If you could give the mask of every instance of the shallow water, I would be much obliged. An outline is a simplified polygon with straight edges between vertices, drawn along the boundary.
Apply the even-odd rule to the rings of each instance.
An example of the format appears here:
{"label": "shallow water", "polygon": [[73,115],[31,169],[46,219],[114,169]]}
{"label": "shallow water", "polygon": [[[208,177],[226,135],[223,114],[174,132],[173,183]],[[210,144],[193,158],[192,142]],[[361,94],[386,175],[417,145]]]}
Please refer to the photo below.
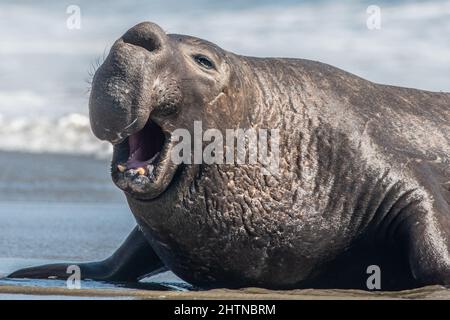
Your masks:
{"label": "shallow water", "polygon": [[[66,204],[77,203],[118,204],[124,206],[125,202],[122,193],[112,184],[109,172],[109,160],[100,160],[84,156],[72,156],[53,154],[35,154],[12,152],[0,152],[0,201],[28,204],[32,202],[47,203],[62,203]],[[123,215],[128,217],[127,211],[125,207]]]}
{"label": "shallow water", "polygon": [[[135,226],[135,222],[122,194],[113,186],[108,173],[108,162],[87,157],[46,154],[37,155],[33,154],[0,152],[0,237],[0,278],[20,268],[49,263],[95,261],[109,256],[121,243]],[[56,280],[20,280],[0,279],[0,286],[26,286],[47,288],[51,287],[66,288],[65,282]],[[174,289],[181,290],[185,287],[172,287],[172,284],[181,281],[171,273],[166,273],[148,281],[156,282],[154,289],[165,290]],[[91,281],[83,281],[83,287],[88,289],[117,288],[114,285]],[[6,297],[0,294],[0,299]]]}

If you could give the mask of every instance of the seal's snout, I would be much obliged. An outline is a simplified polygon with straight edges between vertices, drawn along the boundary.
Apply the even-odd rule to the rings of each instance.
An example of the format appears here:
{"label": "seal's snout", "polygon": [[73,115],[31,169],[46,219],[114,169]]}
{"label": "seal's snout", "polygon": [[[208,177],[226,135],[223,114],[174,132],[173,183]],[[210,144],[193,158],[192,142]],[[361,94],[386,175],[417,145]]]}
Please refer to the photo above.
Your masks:
{"label": "seal's snout", "polygon": [[182,98],[178,79],[173,74],[173,70],[178,70],[177,56],[170,39],[158,25],[148,22],[143,22],[130,29],[115,42],[107,57],[94,76],[89,105],[89,109],[92,131],[99,139],[111,142],[115,146],[112,164],[112,177],[117,186],[134,197],[140,199],[152,199],[162,193],[170,183],[178,166],[171,161],[170,154],[173,144],[171,140],[172,120],[176,119],[176,113],[182,102]]}
{"label": "seal's snout", "polygon": [[166,35],[162,29],[157,25],[153,23],[149,22],[144,22],[137,25],[129,30],[124,34],[122,38],[123,42],[129,44],[144,48],[145,49],[150,52],[155,52],[161,49],[165,41]]}
{"label": "seal's snout", "polygon": [[109,54],[94,76],[89,105],[92,130],[99,139],[109,141],[114,144],[119,143],[132,134],[142,129],[148,121],[150,114],[157,105],[159,100],[157,94],[154,93],[154,84],[161,66],[165,65],[163,61],[168,57],[168,38],[164,31],[156,24],[149,22],[143,22],[129,29],[112,47]]}

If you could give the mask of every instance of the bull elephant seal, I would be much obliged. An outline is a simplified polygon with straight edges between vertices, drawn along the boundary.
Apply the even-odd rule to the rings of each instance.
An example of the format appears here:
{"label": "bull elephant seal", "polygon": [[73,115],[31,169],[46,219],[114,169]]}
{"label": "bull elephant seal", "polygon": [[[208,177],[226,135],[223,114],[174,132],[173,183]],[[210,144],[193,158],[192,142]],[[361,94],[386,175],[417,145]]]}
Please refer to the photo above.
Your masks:
{"label": "bull elephant seal", "polygon": [[[159,26],[146,22],[132,28],[114,44],[107,58],[94,76],[90,102],[90,117],[93,131],[98,138],[113,142],[112,178],[124,191],[138,226],[113,256],[101,262],[80,264],[83,278],[117,281],[134,281],[152,272],[167,268],[188,282],[202,288],[255,286],[269,288],[366,288],[367,266],[378,265],[381,271],[382,289],[391,290],[435,284],[450,285],[450,94],[432,92],[375,84],[323,63],[298,59],[256,58],[240,56],[226,51],[207,41],[183,35],[165,34]],[[214,128],[222,132],[229,128],[277,128],[279,132],[279,173],[271,175],[263,174],[259,164],[175,164],[170,155],[176,143],[171,134],[179,128],[194,132],[194,121],[201,121],[204,130]],[[13,273],[11,277],[67,277],[65,263],[25,269]]]}

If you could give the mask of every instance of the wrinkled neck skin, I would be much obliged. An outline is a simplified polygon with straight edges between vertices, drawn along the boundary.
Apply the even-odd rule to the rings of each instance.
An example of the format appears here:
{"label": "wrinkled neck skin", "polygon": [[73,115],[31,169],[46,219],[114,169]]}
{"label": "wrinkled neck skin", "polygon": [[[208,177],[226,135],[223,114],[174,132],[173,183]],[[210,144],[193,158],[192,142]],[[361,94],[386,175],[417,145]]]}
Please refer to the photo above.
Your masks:
{"label": "wrinkled neck skin", "polygon": [[[168,190],[157,199],[147,202],[129,199],[130,206],[139,224],[164,262],[177,274],[191,283],[206,286],[228,286],[257,285],[262,282],[278,287],[303,281],[314,276],[322,264],[335,258],[366,230],[372,228],[377,230],[377,237],[386,238],[390,235],[378,233],[387,219],[388,211],[380,209],[385,201],[395,201],[396,195],[405,191],[403,185],[386,195],[386,186],[395,186],[400,179],[406,179],[402,172],[405,168],[395,168],[371,142],[369,119],[375,118],[370,114],[359,114],[349,107],[354,103],[354,88],[370,91],[379,90],[377,85],[328,66],[309,61],[247,58],[231,55],[235,70],[232,76],[232,87],[212,103],[209,123],[215,122],[222,129],[221,121],[230,127],[280,129],[280,166],[278,175],[263,175],[256,165],[192,165],[183,167]],[[214,110],[229,110],[228,115]]]}

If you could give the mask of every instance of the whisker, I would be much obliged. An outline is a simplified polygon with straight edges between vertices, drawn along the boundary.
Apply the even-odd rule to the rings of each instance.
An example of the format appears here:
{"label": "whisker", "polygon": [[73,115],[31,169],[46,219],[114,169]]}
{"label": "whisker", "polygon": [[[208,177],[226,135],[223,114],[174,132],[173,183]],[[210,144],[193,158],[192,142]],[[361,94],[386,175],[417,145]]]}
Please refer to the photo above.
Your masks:
{"label": "whisker", "polygon": [[87,88],[86,93],[87,94],[89,95],[92,89],[92,86],[93,78],[97,70],[103,63],[106,59],[107,55],[106,53],[107,47],[105,47],[105,48],[102,55],[98,57],[92,62],[91,62],[89,67],[87,71],[88,75],[88,78],[84,80],[87,84]]}

